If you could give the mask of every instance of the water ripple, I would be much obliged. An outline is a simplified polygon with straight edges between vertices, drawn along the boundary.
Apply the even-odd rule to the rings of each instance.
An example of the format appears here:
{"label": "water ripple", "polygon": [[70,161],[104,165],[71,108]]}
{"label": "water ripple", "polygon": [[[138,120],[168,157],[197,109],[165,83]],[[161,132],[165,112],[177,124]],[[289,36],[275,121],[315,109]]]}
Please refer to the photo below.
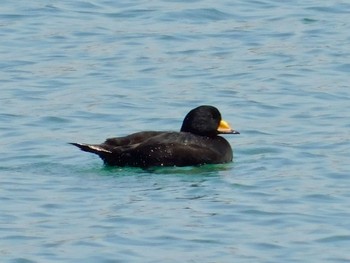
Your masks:
{"label": "water ripple", "polygon": [[228,13],[220,11],[214,8],[204,8],[200,9],[199,8],[195,9],[184,9],[186,10],[167,12],[161,20],[167,21],[182,20],[187,20],[200,23],[204,23],[208,21],[218,21],[228,19],[230,19],[232,16]]}
{"label": "water ripple", "polygon": [[[316,262],[348,262],[349,232],[349,133],[349,32],[349,4],[342,2],[323,3],[319,1],[281,2],[271,0],[222,2],[170,0],[160,1],[90,1],[81,0],[46,3],[38,1],[2,1],[0,20],[0,94],[0,181],[1,185],[0,254],[3,262],[178,262],[180,254],[183,262],[269,262],[304,262],[306,258]],[[235,150],[233,163],[201,167],[142,169],[104,167],[100,158],[80,152],[66,143],[72,141],[101,142],[106,138],[143,130],[179,130],[183,118],[190,109],[201,104],[217,105],[225,119],[242,133],[238,136],[225,136]]]}

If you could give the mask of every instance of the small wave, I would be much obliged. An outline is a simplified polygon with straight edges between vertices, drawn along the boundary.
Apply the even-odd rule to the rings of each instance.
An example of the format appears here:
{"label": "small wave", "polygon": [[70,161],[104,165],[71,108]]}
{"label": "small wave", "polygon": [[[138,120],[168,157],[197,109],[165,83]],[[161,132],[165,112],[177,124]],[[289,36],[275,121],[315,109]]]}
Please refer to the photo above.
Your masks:
{"label": "small wave", "polygon": [[228,19],[232,17],[232,15],[228,13],[223,12],[213,8],[202,8],[198,9],[187,9],[179,11],[173,12],[168,12],[163,18],[163,20],[176,20],[183,19],[192,21],[197,22],[218,21]]}

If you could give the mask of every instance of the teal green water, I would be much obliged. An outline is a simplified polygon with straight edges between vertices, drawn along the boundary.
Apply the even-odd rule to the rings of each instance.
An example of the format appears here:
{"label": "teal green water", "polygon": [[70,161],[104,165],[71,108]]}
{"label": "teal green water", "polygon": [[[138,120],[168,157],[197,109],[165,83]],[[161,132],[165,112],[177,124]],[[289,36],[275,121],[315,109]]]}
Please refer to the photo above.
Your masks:
{"label": "teal green water", "polygon": [[[350,91],[349,84],[350,62],[350,4],[345,1],[305,1],[281,2],[269,0],[255,1],[107,1],[2,1],[0,9],[0,248],[1,261],[15,263],[52,262],[350,262],[350,161]],[[216,105],[241,136],[226,136],[234,149],[234,162],[224,165],[153,170],[106,168],[96,156],[81,152],[66,143],[72,141],[98,143],[106,138],[143,130],[178,130],[185,114],[192,108],[202,104]]]}

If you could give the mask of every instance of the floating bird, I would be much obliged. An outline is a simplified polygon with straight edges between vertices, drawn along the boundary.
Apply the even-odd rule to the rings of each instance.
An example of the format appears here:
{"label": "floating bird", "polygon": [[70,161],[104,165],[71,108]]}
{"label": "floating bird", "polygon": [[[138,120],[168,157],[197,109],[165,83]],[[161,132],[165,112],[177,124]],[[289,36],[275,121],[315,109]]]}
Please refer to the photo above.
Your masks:
{"label": "floating bird", "polygon": [[227,122],[221,119],[221,115],[218,109],[212,106],[204,105],[191,110],[184,118],[180,132],[158,131],[145,131],[134,133],[124,137],[110,138],[101,144],[93,144],[71,143],[84,151],[96,154],[103,160],[106,165],[123,167],[125,166],[145,168],[159,166],[193,166],[198,165],[226,163],[232,161],[232,150],[230,145],[227,140],[217,134],[239,134],[239,132],[232,129]]}

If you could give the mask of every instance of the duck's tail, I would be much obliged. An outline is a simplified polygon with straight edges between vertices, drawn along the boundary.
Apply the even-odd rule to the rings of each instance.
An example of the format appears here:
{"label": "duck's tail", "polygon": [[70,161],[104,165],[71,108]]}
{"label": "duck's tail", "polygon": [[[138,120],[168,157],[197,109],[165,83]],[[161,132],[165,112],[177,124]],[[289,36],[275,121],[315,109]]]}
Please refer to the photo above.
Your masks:
{"label": "duck's tail", "polygon": [[112,153],[111,151],[107,149],[100,145],[83,144],[81,143],[68,143],[75,146],[81,149],[82,151],[94,153],[100,156],[101,158],[107,155]]}

